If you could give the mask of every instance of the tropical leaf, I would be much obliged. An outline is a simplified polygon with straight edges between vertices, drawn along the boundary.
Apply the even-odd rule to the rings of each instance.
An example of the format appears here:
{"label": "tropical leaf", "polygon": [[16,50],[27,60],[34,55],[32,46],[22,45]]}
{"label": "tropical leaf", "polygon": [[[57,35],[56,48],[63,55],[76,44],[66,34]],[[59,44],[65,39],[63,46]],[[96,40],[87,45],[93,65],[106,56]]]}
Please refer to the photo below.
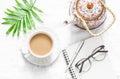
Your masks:
{"label": "tropical leaf", "polygon": [[40,9],[34,6],[34,5],[36,1],[37,0],[28,0],[30,1],[26,0],[22,0],[22,3],[17,0],[15,0],[15,1],[17,5],[18,6],[13,6],[14,9],[13,10],[9,9],[6,9],[8,10],[4,13],[8,16],[2,19],[6,22],[1,23],[4,24],[5,24],[9,25],[7,24],[11,25],[7,31],[6,33],[7,35],[11,33],[12,33],[13,38],[16,34],[19,38],[21,31],[22,29],[24,34],[27,33],[27,30],[32,30],[34,28],[35,30],[36,26],[35,28],[35,23],[33,18],[34,18],[40,22],[43,23],[43,22],[39,16],[35,11],[42,13],[44,12]]}
{"label": "tropical leaf", "polygon": [[19,37],[21,29],[21,20],[18,24],[17,33],[18,38]]}
{"label": "tropical leaf", "polygon": [[21,11],[21,8],[19,8],[15,6],[12,7],[17,11]]}
{"label": "tropical leaf", "polygon": [[15,12],[9,9],[6,10],[9,12],[13,13]]}
{"label": "tropical leaf", "polygon": [[23,16],[19,16],[19,14],[15,14],[6,12],[4,13],[11,17],[15,17],[14,16],[21,18]]}
{"label": "tropical leaf", "polygon": [[26,6],[25,6],[17,0],[15,0],[18,6],[18,7],[26,9]]}
{"label": "tropical leaf", "polygon": [[26,27],[25,16],[23,19],[23,32],[26,33]]}
{"label": "tropical leaf", "polygon": [[13,29],[15,25],[14,23],[7,31],[6,34],[8,35]]}
{"label": "tropical leaf", "polygon": [[29,18],[28,13],[26,16],[26,22],[29,30],[33,29],[32,28]]}
{"label": "tropical leaf", "polygon": [[30,6],[29,2],[27,0],[23,0],[24,4],[28,7]]}
{"label": "tropical leaf", "polygon": [[26,14],[23,12],[21,12],[21,10],[16,12],[9,9],[7,9],[8,12],[12,14],[21,15],[19,16],[24,16]]}
{"label": "tropical leaf", "polygon": [[1,24],[6,24],[7,25],[12,24],[10,25],[17,23],[14,21],[6,21]]}
{"label": "tropical leaf", "polygon": [[34,20],[33,19],[30,13],[31,12],[28,12],[28,16],[30,21],[31,27],[32,25],[34,29],[36,29]]}
{"label": "tropical leaf", "polygon": [[41,13],[42,13],[44,12],[40,9],[34,6],[33,9]]}
{"label": "tropical leaf", "polygon": [[34,3],[33,0],[30,0],[30,4],[33,4]]}
{"label": "tropical leaf", "polygon": [[19,20],[21,19],[16,18],[18,19],[12,18],[3,18],[3,20],[10,21]]}
{"label": "tropical leaf", "polygon": [[38,20],[38,21],[43,23],[43,22],[39,16],[32,10],[31,11],[31,12],[35,19]]}
{"label": "tropical leaf", "polygon": [[17,30],[18,24],[20,22],[16,22],[18,23],[14,26],[12,37],[13,35],[13,38]]}

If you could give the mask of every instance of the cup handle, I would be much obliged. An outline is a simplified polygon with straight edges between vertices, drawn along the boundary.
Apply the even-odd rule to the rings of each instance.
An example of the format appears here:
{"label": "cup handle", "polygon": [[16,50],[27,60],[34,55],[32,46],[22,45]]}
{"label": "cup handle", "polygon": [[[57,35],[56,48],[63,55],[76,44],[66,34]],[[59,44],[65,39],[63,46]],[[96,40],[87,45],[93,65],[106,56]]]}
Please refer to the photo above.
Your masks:
{"label": "cup handle", "polygon": [[29,50],[28,50],[25,48],[21,48],[20,51],[25,57],[29,56],[30,54]]}
{"label": "cup handle", "polygon": [[114,23],[116,19],[115,15],[110,8],[106,6],[104,2],[100,0],[100,1],[105,8],[110,12],[113,17],[113,18],[112,22],[107,26],[109,27],[107,27],[98,33],[96,33],[96,34],[91,31],[90,30],[87,25],[87,24],[83,18],[79,15],[78,14],[76,11],[74,14],[75,15],[79,18],[80,18],[82,22],[85,27],[86,31],[91,35],[94,36],[98,36],[102,34],[108,30]]}

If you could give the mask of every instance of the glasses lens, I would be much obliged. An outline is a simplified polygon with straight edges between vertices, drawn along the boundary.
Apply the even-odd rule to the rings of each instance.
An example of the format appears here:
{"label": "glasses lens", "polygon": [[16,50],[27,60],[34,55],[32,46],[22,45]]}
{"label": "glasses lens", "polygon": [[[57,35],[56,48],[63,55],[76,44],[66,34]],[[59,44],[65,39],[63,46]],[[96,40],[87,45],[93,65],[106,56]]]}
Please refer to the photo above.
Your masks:
{"label": "glasses lens", "polygon": [[91,62],[92,61],[88,60],[84,62],[83,71],[84,72],[89,71],[91,67]]}
{"label": "glasses lens", "polygon": [[[104,60],[106,56],[106,54],[108,51],[105,50],[104,47],[103,48],[102,47],[99,47],[97,48],[91,53],[94,54],[92,58],[95,59],[96,61],[101,61]],[[95,53],[95,54],[94,54]]]}
{"label": "glasses lens", "polygon": [[78,68],[80,73],[83,72],[84,72],[88,71],[91,67],[91,61],[90,60],[86,60],[85,58],[83,59],[81,59],[81,60],[77,62],[75,66],[77,67],[75,68]]}

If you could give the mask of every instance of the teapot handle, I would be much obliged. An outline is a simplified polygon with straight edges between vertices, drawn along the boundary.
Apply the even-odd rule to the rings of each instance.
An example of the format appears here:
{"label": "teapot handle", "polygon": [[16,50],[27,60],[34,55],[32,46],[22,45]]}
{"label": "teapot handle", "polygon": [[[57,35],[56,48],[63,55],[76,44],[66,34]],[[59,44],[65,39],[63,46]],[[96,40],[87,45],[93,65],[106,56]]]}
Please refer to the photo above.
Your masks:
{"label": "teapot handle", "polygon": [[90,35],[94,36],[98,36],[104,33],[105,32],[112,26],[116,19],[115,15],[111,10],[111,9],[106,6],[104,2],[100,0],[100,1],[105,8],[110,12],[113,17],[113,18],[112,22],[107,26],[109,27],[107,27],[101,31],[102,32],[96,33],[96,34],[91,31],[90,30],[87,25],[87,24],[83,18],[79,15],[78,14],[76,11],[74,14],[75,15],[79,18],[80,18],[82,22],[85,27],[85,28],[88,32]]}

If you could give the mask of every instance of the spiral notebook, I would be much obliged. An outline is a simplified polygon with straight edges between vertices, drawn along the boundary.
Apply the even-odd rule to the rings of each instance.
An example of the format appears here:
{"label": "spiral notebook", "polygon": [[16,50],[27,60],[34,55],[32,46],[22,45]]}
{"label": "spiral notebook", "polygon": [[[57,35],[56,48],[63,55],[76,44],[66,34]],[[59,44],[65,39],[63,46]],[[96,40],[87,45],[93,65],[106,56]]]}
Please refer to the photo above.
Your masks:
{"label": "spiral notebook", "polygon": [[[83,46],[79,52],[75,60],[72,65],[72,67],[71,65],[67,72],[68,73],[70,74],[70,77],[68,78],[73,79],[116,79],[116,77],[111,65],[111,63],[108,57],[109,56],[105,56],[107,57],[102,61],[98,62],[96,61],[92,61],[92,66],[90,70],[86,72],[82,73],[79,73],[78,69],[75,67],[76,62],[81,59],[84,58],[89,57],[87,56],[91,55],[92,51],[97,47],[101,45],[105,45],[103,40],[101,36],[97,37],[93,37],[88,39],[84,41],[84,45]],[[62,51],[63,55],[67,65],[68,66],[75,53],[77,49],[81,43],[82,42],[77,42],[79,43],[74,44],[63,50]],[[109,55],[109,51],[108,53],[107,55]]]}

